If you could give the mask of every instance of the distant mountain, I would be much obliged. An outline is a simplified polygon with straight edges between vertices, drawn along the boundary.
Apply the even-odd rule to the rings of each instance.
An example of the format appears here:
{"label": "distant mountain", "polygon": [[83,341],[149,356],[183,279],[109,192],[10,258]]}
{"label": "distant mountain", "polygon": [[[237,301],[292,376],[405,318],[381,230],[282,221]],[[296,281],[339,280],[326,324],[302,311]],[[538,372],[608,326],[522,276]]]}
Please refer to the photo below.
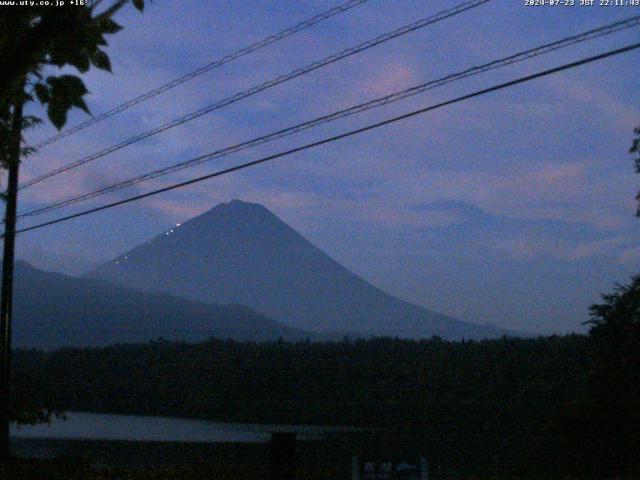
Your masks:
{"label": "distant mountain", "polygon": [[166,292],[178,296],[204,302],[223,304],[242,304],[296,328],[322,332],[360,332],[364,334],[385,335],[416,338],[437,335],[447,339],[496,337],[509,333],[496,327],[464,322],[400,300],[382,291],[340,265],[261,205],[235,200],[226,204],[221,204],[201,215],[171,229],[91,272],[89,276],[148,291]]}
{"label": "distant mountain", "polygon": [[13,335],[17,347],[50,349],[68,346],[101,346],[117,343],[144,342],[162,337],[168,340],[200,341],[213,337],[241,340],[314,339],[319,336],[277,323],[243,306],[219,306],[192,301],[161,293],[139,292],[98,280],[77,278],[35,269],[25,262],[17,262],[15,275]]}

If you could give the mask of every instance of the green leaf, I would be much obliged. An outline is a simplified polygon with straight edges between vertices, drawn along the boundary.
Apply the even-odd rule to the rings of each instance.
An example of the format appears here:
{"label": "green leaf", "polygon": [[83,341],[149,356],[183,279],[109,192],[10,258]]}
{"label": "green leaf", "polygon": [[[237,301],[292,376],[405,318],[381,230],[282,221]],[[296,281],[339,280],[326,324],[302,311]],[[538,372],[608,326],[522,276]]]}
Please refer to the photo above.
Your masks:
{"label": "green leaf", "polygon": [[100,50],[96,50],[91,56],[91,61],[93,65],[97,68],[111,72],[111,63],[108,55],[104,52]]}
{"label": "green leaf", "polygon": [[82,80],[76,76],[70,75],[63,75],[58,77],[48,77],[47,82],[50,86],[50,93],[48,113],[50,119],[54,125],[59,129],[66,123],[67,113],[72,107],[79,108],[90,114],[88,107],[82,97],[88,92]]}
{"label": "green leaf", "polygon": [[65,57],[64,53],[62,53],[56,49],[52,48],[50,52],[49,53],[49,62],[57,67],[61,68],[67,63],[68,63],[66,58]]}
{"label": "green leaf", "polygon": [[110,18],[103,18],[100,23],[100,29],[102,33],[109,34],[114,34],[123,29],[122,27]]}
{"label": "green leaf", "polygon": [[83,52],[78,52],[79,53],[72,58],[74,59],[70,59],[70,64],[74,66],[82,73],[88,72],[90,65],[90,60],[88,55]]}
{"label": "green leaf", "polygon": [[52,100],[49,104],[47,112],[50,120],[57,129],[60,131],[66,122],[68,108],[66,108],[62,105]]}
{"label": "green leaf", "polygon": [[87,30],[87,41],[91,47],[106,46],[107,44],[106,40],[104,39],[103,32],[99,24],[94,24],[91,28]]}
{"label": "green leaf", "polygon": [[41,83],[37,83],[34,87],[35,93],[39,100],[41,104],[44,104],[48,102],[50,98],[49,88],[45,85]]}
{"label": "green leaf", "polygon": [[74,99],[73,104],[73,106],[74,106],[81,109],[87,113],[88,114],[90,114],[90,111],[83,98],[81,97]]}
{"label": "green leaf", "polygon": [[79,77],[72,75],[63,75],[58,77],[48,77],[47,82],[52,86],[51,90],[52,96],[60,95],[77,96],[82,96],[88,92],[83,82]]}

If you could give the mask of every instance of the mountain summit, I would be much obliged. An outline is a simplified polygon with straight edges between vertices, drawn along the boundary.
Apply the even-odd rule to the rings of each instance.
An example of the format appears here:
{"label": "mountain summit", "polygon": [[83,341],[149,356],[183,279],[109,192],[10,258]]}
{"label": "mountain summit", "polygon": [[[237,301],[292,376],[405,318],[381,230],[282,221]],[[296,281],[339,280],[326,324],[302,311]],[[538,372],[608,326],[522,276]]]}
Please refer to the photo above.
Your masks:
{"label": "mountain summit", "polygon": [[382,291],[340,265],[261,205],[234,200],[220,205],[182,224],[178,224],[149,241],[91,272],[89,276],[142,290],[162,292],[207,303],[245,305],[269,317],[297,328],[322,332],[347,332],[417,338],[438,335],[448,339],[497,337],[507,332],[491,326],[484,326],[458,320],[400,300]]}

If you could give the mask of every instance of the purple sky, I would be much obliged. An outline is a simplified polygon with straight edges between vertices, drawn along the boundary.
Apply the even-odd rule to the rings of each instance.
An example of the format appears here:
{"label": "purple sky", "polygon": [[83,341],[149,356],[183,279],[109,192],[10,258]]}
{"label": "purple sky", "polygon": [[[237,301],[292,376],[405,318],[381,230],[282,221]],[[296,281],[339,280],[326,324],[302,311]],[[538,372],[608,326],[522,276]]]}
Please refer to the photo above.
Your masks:
{"label": "purple sky", "polygon": [[[617,282],[626,282],[640,265],[640,255],[633,199],[637,186],[628,149],[640,119],[637,59],[635,52],[469,101],[266,165],[20,236],[18,240],[19,256],[41,267],[77,274],[144,241],[172,225],[234,198],[261,203],[337,260],[391,294],[463,319],[541,333],[580,331],[590,305]],[[640,7],[524,7],[521,0],[496,1],[314,72],[24,191],[19,200],[24,211],[76,193],[81,193],[407,87],[639,13]],[[86,76],[91,112],[98,113],[241,47],[340,3],[332,0],[156,1],[141,15],[130,8],[118,18],[126,28],[109,41],[114,74],[95,72]],[[456,1],[372,0],[349,12],[185,84],[161,96],[48,147],[23,163],[23,181],[193,110],[338,51],[454,5]],[[36,218],[44,220],[256,158],[526,74],[637,41],[638,30],[630,30],[440,88],[401,102],[141,185],[95,201]],[[48,125],[27,133],[32,144],[55,133]],[[69,126],[87,118],[75,113]]]}

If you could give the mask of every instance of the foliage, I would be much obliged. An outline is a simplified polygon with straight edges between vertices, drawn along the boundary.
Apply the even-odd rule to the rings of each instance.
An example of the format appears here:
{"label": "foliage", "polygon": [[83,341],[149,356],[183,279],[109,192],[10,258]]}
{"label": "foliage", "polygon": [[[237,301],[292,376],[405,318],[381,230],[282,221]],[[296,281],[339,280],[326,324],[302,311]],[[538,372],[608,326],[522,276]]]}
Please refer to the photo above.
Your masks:
{"label": "foliage", "polygon": [[[17,141],[23,141],[21,132],[40,123],[41,119],[31,115],[22,115],[22,106],[37,99],[47,110],[47,116],[56,128],[61,129],[66,122],[68,110],[78,108],[90,113],[83,97],[89,92],[80,77],[66,73],[59,75],[44,75],[54,69],[73,67],[80,73],[86,73],[91,67],[111,71],[110,59],[104,49],[107,45],[105,35],[114,34],[122,28],[111,17],[130,0],[115,0],[99,13],[95,10],[103,1],[99,0],[94,2],[82,1],[82,5],[46,6],[39,2],[32,2],[28,5],[6,6],[0,9],[0,63],[2,67],[0,78],[0,166],[6,168],[16,160],[15,155],[19,153],[18,161],[33,151],[29,145],[16,151]],[[13,390],[11,416],[16,421],[29,423],[48,420],[53,412],[49,399],[40,395],[35,386],[24,378],[18,378]],[[144,6],[144,0],[133,0],[134,6],[141,11]]]}
{"label": "foliage", "polygon": [[590,449],[588,456],[601,464],[610,466],[615,465],[616,470],[609,468],[608,473],[627,474],[631,472],[640,474],[640,462],[635,458],[640,445],[640,274],[633,277],[629,285],[618,285],[612,294],[603,295],[603,303],[591,306],[591,329],[589,335],[593,367],[588,378],[589,417],[586,421],[600,440],[594,444],[586,446]]}
{"label": "foliage", "polygon": [[12,384],[11,397],[11,407],[10,417],[15,422],[19,424],[26,424],[47,423],[51,421],[53,417],[65,417],[60,410],[55,409],[53,400],[47,390],[27,376],[23,375],[15,376]]}
{"label": "foliage", "polygon": [[[289,342],[247,343],[215,339],[197,344],[160,341],[141,344],[53,351],[16,351],[14,364],[17,374],[31,376],[61,409],[110,413],[168,416],[248,423],[351,425],[376,428],[372,448],[391,448],[410,444],[430,452],[430,458],[459,472],[514,472],[516,468],[558,470],[575,468],[577,456],[568,449],[564,436],[553,429],[555,420],[562,412],[575,410],[583,404],[587,393],[587,373],[591,367],[586,336],[575,336],[452,342],[435,339],[418,341],[383,338],[332,343]],[[334,447],[341,452],[353,452],[353,445],[347,444]],[[389,433],[389,441],[379,440],[383,431]]]}
{"label": "foliage", "polygon": [[622,431],[633,429],[640,431],[640,275],[633,277],[631,283],[627,286],[618,285],[614,293],[603,296],[603,303],[591,306],[591,327],[590,335],[594,365],[591,379],[591,392],[599,407],[607,410],[606,421],[601,427],[611,431]]}
{"label": "foliage", "polygon": [[[111,72],[111,62],[104,48],[108,45],[105,36],[118,32],[122,28],[111,17],[130,0],[115,0],[101,12],[96,11],[102,0],[79,6],[56,7],[40,5],[40,1],[28,6],[6,7],[0,10],[0,59],[4,70],[0,78],[0,159],[3,165],[7,164],[9,139],[12,134],[10,126],[13,113],[17,104],[37,100],[47,108],[48,118],[56,128],[61,129],[66,123],[68,110],[78,108],[90,113],[83,97],[89,92],[82,81],[76,74],[44,75],[53,68],[73,67],[80,73],[85,73],[92,67]],[[39,122],[38,117],[26,116],[21,128],[27,128]],[[142,10],[144,6],[143,0],[133,0],[136,9]]]}
{"label": "foliage", "polygon": [[364,426],[382,426],[469,432],[522,431],[542,431],[548,423],[553,412],[577,401],[583,394],[587,359],[586,338],[578,336],[532,339],[508,339],[478,342],[468,341],[458,343],[435,340],[414,341],[386,338],[336,343],[240,343],[215,339],[199,344],[159,342],[92,349],[67,349],[50,353],[18,351],[15,362],[17,373],[29,375],[50,391],[57,405],[64,409],[116,413],[160,415],[231,421],[271,423],[346,424]]}
{"label": "foliage", "polygon": [[[150,466],[133,468],[119,467],[95,466],[83,458],[65,456],[49,460],[31,459],[27,460],[15,459],[10,467],[11,478],[23,480],[200,480],[205,479],[228,480],[252,480],[269,478],[269,466],[267,461],[260,465],[242,463],[233,465],[210,462],[178,467],[170,466]],[[311,468],[306,466],[299,467],[296,477],[299,480],[336,480],[350,478],[349,462],[345,462],[337,467],[333,465],[315,465]]]}

